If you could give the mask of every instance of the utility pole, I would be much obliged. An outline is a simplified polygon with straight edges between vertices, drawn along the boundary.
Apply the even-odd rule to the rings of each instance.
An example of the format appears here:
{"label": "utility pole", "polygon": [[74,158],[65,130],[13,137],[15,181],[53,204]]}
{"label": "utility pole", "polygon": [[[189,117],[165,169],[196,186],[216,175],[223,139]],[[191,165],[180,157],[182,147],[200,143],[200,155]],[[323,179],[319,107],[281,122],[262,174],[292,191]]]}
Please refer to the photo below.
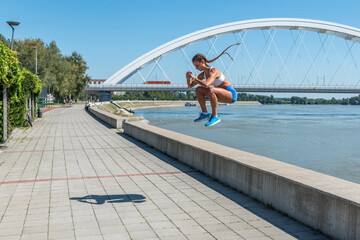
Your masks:
{"label": "utility pole", "polygon": [[[30,107],[31,117],[34,118],[35,116],[35,110],[34,112],[35,105],[33,93],[30,90]],[[35,48],[35,75],[38,76],[37,65],[37,47],[33,47],[34,50]]]}
{"label": "utility pole", "polygon": [[34,50],[35,48],[35,75],[38,76],[37,67],[37,47],[33,47]]}

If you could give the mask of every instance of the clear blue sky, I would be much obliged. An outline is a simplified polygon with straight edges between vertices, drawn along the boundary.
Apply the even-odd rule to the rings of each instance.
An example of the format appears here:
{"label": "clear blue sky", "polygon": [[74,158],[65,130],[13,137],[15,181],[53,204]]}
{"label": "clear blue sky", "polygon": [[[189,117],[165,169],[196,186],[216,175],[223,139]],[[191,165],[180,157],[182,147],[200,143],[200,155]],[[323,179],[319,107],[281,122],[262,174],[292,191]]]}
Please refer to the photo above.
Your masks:
{"label": "clear blue sky", "polygon": [[11,35],[11,29],[5,22],[9,20],[20,21],[21,25],[16,28],[15,39],[34,38],[40,38],[46,42],[55,41],[64,54],[70,54],[74,50],[83,55],[89,66],[88,74],[93,78],[107,78],[129,62],[154,48],[171,40],[194,31],[220,24],[236,21],[259,18],[282,17],[307,18],[330,21],[357,27],[360,27],[360,0],[303,0],[299,1],[291,0],[239,0],[229,1],[225,0],[209,1],[200,0],[194,1],[138,1],[106,0],[102,1],[86,0],[13,0],[9,1],[1,0],[0,17],[0,33],[9,39]]}

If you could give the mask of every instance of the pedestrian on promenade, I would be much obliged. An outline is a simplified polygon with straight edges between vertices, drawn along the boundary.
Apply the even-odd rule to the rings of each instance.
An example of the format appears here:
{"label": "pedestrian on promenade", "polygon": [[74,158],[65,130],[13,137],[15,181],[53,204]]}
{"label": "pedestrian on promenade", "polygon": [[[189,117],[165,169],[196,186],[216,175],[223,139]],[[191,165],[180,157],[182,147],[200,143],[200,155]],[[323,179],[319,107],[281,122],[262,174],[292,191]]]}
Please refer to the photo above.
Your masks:
{"label": "pedestrian on promenade", "polygon": [[27,111],[26,114],[26,119],[28,123],[32,128],[33,126],[31,120],[30,111]]}

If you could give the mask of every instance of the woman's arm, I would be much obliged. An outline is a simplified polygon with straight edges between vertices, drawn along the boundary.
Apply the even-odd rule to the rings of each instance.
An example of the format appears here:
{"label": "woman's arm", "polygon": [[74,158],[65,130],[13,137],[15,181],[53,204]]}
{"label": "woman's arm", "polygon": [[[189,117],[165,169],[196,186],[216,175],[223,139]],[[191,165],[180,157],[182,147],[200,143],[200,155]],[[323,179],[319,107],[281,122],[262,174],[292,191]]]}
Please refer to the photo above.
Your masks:
{"label": "woman's arm", "polygon": [[197,85],[198,83],[196,81],[192,80],[190,80],[192,74],[191,72],[187,72],[186,74],[187,84],[188,88],[191,88]]}
{"label": "woman's arm", "polygon": [[[210,70],[210,76],[206,81],[202,81],[203,78],[202,74],[199,75],[198,78],[194,78],[194,81],[198,84],[206,88],[207,88],[211,85],[212,85],[215,80],[217,76],[220,72],[216,69],[213,68],[211,72]],[[200,79],[201,77],[202,79]]]}

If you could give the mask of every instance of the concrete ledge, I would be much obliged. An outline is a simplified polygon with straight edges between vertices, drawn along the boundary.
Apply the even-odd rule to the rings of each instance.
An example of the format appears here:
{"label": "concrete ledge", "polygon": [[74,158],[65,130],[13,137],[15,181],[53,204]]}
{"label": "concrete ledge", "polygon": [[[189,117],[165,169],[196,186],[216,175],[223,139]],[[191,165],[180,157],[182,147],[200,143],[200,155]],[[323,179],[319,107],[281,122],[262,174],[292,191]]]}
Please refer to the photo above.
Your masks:
{"label": "concrete ledge", "polygon": [[95,106],[88,108],[89,113],[90,113],[99,119],[108,124],[112,127],[115,128],[123,128],[123,125],[125,121],[131,122],[132,121],[147,121],[143,118],[137,117],[122,117],[96,108],[96,106]]}
{"label": "concrete ledge", "polygon": [[347,181],[289,164],[265,157],[249,153],[217,144],[160,128],[141,122],[124,122],[123,127],[125,133],[186,164],[225,184],[230,186],[291,217],[335,239],[355,239],[360,240],[360,185]]}

